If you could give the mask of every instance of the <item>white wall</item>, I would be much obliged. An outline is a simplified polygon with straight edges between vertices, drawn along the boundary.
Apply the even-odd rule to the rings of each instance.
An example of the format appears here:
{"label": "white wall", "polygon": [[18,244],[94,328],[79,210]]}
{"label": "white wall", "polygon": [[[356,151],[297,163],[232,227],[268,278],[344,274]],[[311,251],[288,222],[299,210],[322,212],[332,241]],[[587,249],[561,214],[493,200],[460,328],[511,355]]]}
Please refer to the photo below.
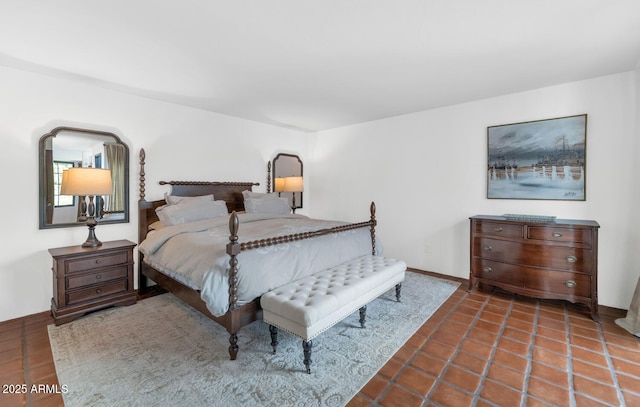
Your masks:
{"label": "white wall", "polygon": [[[7,68],[0,67],[0,137],[3,147],[3,158],[0,162],[0,172],[3,176],[0,219],[3,237],[0,261],[0,321],[49,310],[52,293],[51,261],[47,248],[80,244],[87,238],[87,227],[38,230],[38,141],[41,136],[60,124],[115,132],[130,147],[130,200],[131,220],[129,224],[97,225],[96,234],[103,241],[121,239],[137,240],[138,154],[141,147],[147,152],[146,177],[147,199],[160,199],[168,188],[157,185],[159,180],[206,180],[253,181],[262,183],[255,191],[265,191],[266,163],[279,152],[299,154],[304,162],[308,156],[307,139],[303,133],[106,90],[93,86]],[[310,203],[305,192],[305,211]]]}
{"label": "white wall", "polygon": [[[340,215],[351,220],[366,220],[369,200],[377,204],[379,225],[377,232],[384,244],[387,255],[405,259],[409,266],[468,279],[469,267],[469,216],[477,214],[495,214],[514,213],[553,215],[562,218],[592,219],[600,222],[599,257],[599,304],[627,309],[640,271],[640,258],[637,254],[639,217],[637,207],[639,166],[634,163],[640,154],[638,120],[638,98],[640,83],[638,71],[609,76],[376,121],[320,132],[313,137],[307,174],[314,180],[311,188],[314,198],[311,216],[332,218]],[[574,115],[588,113],[587,144],[586,202],[510,200],[487,200],[486,195],[487,126]],[[430,254],[425,253],[425,245],[430,245]]]}

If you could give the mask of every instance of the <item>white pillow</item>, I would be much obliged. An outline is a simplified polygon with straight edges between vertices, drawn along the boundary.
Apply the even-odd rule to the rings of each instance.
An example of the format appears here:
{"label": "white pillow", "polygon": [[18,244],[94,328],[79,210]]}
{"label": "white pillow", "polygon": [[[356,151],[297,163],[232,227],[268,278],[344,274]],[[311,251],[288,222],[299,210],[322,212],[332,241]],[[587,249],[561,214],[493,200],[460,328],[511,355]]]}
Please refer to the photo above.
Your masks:
{"label": "white pillow", "polygon": [[246,213],[257,213],[280,214],[289,214],[291,210],[288,199],[286,198],[265,199],[259,198],[249,198],[244,201]]}
{"label": "white pillow", "polygon": [[247,190],[243,190],[242,193],[244,200],[252,198],[259,199],[266,199],[279,198],[278,194],[276,193],[260,193]]}
{"label": "white pillow", "polygon": [[156,213],[163,225],[168,226],[182,224],[195,221],[229,215],[225,201],[220,201],[198,200],[192,201],[186,200],[174,205],[165,205],[156,209]]}
{"label": "white pillow", "polygon": [[202,196],[179,196],[171,195],[165,192],[165,200],[168,205],[174,205],[184,201],[213,201],[215,197],[211,194]]}

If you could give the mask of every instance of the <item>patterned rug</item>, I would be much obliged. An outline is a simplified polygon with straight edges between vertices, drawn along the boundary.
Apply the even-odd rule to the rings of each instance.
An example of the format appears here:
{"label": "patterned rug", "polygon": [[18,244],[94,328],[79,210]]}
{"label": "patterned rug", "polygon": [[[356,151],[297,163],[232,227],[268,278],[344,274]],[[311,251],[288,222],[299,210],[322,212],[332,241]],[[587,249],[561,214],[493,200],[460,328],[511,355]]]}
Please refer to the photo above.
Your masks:
{"label": "patterned rug", "polygon": [[67,406],[343,406],[355,395],[455,290],[459,283],[407,271],[402,290],[402,303],[396,303],[394,289],[368,304],[366,330],[359,327],[357,312],[315,339],[313,344],[312,373],[308,375],[304,370],[301,340],[280,331],[277,355],[272,353],[268,326],[260,320],[240,330],[238,360],[228,360],[228,334],[226,330],[169,294],[149,298],[128,307],[117,307],[92,314],[61,326],[49,325],[49,335],[60,385],[66,385],[70,391],[62,396]]}

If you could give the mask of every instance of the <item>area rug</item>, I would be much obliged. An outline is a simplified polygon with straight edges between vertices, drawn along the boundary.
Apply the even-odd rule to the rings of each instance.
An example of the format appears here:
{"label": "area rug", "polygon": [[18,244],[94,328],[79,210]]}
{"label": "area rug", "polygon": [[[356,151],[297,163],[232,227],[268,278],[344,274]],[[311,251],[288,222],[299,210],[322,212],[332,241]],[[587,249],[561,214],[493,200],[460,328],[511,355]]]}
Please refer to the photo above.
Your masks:
{"label": "area rug", "polygon": [[228,334],[226,330],[169,294],[149,298],[127,307],[118,307],[95,313],[61,326],[49,326],[49,335],[57,373],[60,385],[66,385],[68,392],[62,395],[66,406],[342,406],[356,394],[456,289],[459,283],[407,271],[402,290],[402,303],[395,302],[395,291],[391,290],[368,305],[366,329],[360,329],[358,312],[313,340],[312,373],[307,375],[304,368],[301,340],[281,331],[279,335],[278,353],[272,354],[268,327],[263,321],[257,321],[239,331],[239,352],[237,360],[230,362],[228,354]]}

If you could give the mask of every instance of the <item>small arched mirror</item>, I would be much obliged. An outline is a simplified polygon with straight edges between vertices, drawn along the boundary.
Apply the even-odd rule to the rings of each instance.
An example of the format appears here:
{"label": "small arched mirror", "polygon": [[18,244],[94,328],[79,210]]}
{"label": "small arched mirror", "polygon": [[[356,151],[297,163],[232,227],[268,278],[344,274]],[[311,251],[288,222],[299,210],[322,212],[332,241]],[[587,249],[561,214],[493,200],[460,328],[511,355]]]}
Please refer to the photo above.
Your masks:
{"label": "small arched mirror", "polygon": [[[280,153],[273,159],[272,174],[273,172],[273,191],[279,193],[280,196],[288,198],[291,204],[292,208],[302,208],[303,204],[303,165],[299,156],[290,154]],[[288,183],[285,185],[285,180]]]}
{"label": "small arched mirror", "polygon": [[112,194],[96,197],[96,219],[102,224],[129,222],[129,148],[114,133],[69,127],[58,127],[40,138],[39,145],[39,225],[40,229],[80,226],[86,226],[85,219],[81,218],[82,211],[79,197],[59,194],[63,170],[73,167],[107,168],[111,170],[112,186]]}

